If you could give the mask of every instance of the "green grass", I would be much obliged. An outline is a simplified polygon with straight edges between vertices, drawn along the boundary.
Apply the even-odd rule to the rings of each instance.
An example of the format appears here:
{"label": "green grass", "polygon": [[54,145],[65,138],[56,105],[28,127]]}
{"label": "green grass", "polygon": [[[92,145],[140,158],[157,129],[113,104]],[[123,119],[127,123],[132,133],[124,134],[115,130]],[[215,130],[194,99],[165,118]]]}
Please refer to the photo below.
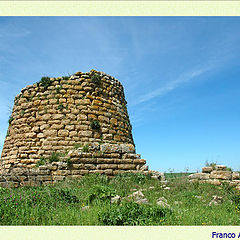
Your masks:
{"label": "green grass", "polygon": [[[240,193],[227,185],[221,187],[212,185],[205,183],[191,183],[187,182],[185,177],[173,178],[169,179],[169,184],[170,190],[164,190],[160,181],[155,180],[140,174],[124,174],[111,179],[101,175],[87,175],[78,180],[61,182],[54,185],[35,187],[23,187],[15,189],[0,188],[0,225],[240,225]],[[110,200],[112,196],[118,195],[122,197],[126,197],[135,191],[140,189],[148,200],[149,205],[140,205],[130,201],[123,200],[121,204],[115,203],[111,204]],[[214,206],[208,206],[211,200],[213,195],[223,196],[223,200],[222,204]],[[157,206],[156,202],[159,197],[165,197],[171,208],[170,209]],[[89,209],[81,210],[85,206],[89,206]]]}
{"label": "green grass", "polygon": [[181,177],[185,177],[193,173],[194,172],[188,172],[184,173],[166,173],[164,174],[167,180],[170,179],[178,178]]}

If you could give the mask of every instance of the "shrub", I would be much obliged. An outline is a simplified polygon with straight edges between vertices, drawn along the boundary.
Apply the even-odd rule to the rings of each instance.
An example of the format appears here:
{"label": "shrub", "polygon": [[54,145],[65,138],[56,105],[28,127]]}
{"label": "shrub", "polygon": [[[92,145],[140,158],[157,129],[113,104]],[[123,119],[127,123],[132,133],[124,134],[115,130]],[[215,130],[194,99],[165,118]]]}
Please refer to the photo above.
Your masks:
{"label": "shrub", "polygon": [[121,205],[120,206],[115,204],[114,204],[106,211],[101,212],[99,215],[99,219],[103,225],[144,225],[157,224],[159,225],[161,219],[165,217],[167,213],[171,214],[171,210],[167,209],[164,209],[158,206],[142,205],[132,202],[126,202]]}
{"label": "shrub", "polygon": [[205,164],[207,167],[213,167],[211,168],[216,169],[217,162],[213,162],[209,163],[210,162],[206,161]]}
{"label": "shrub", "polygon": [[76,195],[74,195],[70,189],[64,188],[59,189],[57,188],[52,187],[51,189],[50,187],[50,193],[51,197],[55,199],[56,200],[57,200],[69,203],[78,203],[80,202]]}
{"label": "shrub", "polygon": [[59,160],[59,156],[60,158],[61,154],[56,152],[53,152],[49,158],[49,162],[51,163],[54,162],[58,162]]}
{"label": "shrub", "polygon": [[45,77],[45,76],[41,78],[40,82],[39,82],[41,86],[43,86],[45,90],[49,87],[48,86],[52,85],[51,84],[51,81],[49,77]]}
{"label": "shrub", "polygon": [[58,108],[61,112],[64,108],[64,107],[62,103],[58,105]]}
{"label": "shrub", "polygon": [[82,151],[84,152],[88,152],[89,148],[89,145],[87,143],[85,146],[84,144]]}
{"label": "shrub", "polygon": [[36,167],[38,167],[42,165],[46,164],[47,161],[48,160],[43,157],[40,157],[40,160],[37,162]]}
{"label": "shrub", "polygon": [[10,116],[8,122],[10,125],[14,119],[12,116]]}
{"label": "shrub", "polygon": [[91,122],[91,128],[95,130],[96,130],[100,129],[100,125],[99,121],[95,120],[94,120],[92,121]]}
{"label": "shrub", "polygon": [[66,161],[68,167],[70,167],[72,164],[72,162],[70,158],[67,158]]}
{"label": "shrub", "polygon": [[100,75],[95,73],[95,74],[91,76],[91,79],[94,84],[99,85],[100,85],[101,80],[101,76]]}
{"label": "shrub", "polygon": [[88,199],[90,203],[94,200],[96,199],[103,200],[110,200],[110,198],[115,196],[116,194],[116,190],[111,188],[112,187],[101,185],[96,185],[92,190],[89,195],[88,198]]}
{"label": "shrub", "polygon": [[62,76],[63,80],[69,80],[70,77],[68,76]]}
{"label": "shrub", "polygon": [[76,143],[74,146],[75,149],[77,149],[83,146],[82,145],[81,143]]}

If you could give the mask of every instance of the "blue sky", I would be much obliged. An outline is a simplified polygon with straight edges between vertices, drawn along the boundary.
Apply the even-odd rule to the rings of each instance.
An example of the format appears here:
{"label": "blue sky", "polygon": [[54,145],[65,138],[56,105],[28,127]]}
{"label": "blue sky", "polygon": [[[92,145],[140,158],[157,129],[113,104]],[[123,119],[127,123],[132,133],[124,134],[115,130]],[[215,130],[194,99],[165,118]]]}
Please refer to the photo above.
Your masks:
{"label": "blue sky", "polygon": [[232,166],[236,170],[240,170],[240,38],[240,17],[234,17],[0,17],[0,130],[0,152],[2,148],[8,125],[8,120],[15,96],[20,92],[21,88],[39,81],[43,75],[55,77],[71,74],[78,71],[84,72],[94,69],[105,72],[117,78],[124,85],[130,118],[133,128],[133,135],[137,150],[147,162],[151,169],[163,171],[183,171],[187,168],[191,171],[200,170],[206,161]]}

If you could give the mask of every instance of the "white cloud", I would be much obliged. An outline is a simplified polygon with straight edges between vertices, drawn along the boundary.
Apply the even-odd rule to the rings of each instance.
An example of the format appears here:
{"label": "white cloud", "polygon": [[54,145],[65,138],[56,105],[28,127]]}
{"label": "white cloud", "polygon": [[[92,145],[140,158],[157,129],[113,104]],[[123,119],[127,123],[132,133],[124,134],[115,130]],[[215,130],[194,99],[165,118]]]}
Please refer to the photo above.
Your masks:
{"label": "white cloud", "polygon": [[197,78],[195,77],[197,77],[205,73],[211,69],[211,67],[201,67],[187,72],[179,76],[176,80],[170,81],[166,84],[165,85],[150,92],[146,94],[141,97],[134,103],[131,105],[136,105],[141,103],[146,102],[159,96],[165,95],[166,94],[171,91],[172,91],[177,88],[186,83],[191,82]]}

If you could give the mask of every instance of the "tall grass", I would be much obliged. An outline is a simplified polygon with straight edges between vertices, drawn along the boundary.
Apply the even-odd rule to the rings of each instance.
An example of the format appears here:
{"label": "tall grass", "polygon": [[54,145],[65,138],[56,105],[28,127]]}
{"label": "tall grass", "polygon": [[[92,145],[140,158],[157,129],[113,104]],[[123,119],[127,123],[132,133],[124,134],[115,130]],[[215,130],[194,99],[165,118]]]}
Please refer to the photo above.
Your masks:
{"label": "tall grass", "polygon": [[[71,181],[66,181],[53,185],[37,187],[24,187],[16,189],[12,189],[0,188],[0,225],[240,225],[240,194],[234,189],[226,185],[220,187],[204,183],[189,183],[186,179],[186,177],[172,178],[169,181],[170,190],[165,190],[162,186],[161,182],[146,176],[139,174],[123,174],[112,179],[99,175],[86,175],[79,180]],[[111,203],[111,197],[118,195],[124,198],[137,190],[141,190],[150,203],[140,205],[130,201],[124,200],[120,203]],[[208,206],[214,195],[215,195],[223,197],[223,202],[218,205]],[[157,205],[156,202],[160,197],[164,197],[171,208],[165,208]]]}

